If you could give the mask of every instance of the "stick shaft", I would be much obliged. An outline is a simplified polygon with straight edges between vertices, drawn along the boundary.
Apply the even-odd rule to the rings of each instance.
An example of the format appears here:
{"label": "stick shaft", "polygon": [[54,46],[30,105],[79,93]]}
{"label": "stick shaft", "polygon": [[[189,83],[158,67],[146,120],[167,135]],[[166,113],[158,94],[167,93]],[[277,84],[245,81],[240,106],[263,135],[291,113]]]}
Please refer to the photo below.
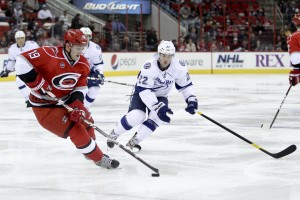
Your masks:
{"label": "stick shaft", "polygon": [[270,129],[271,129],[280,111],[282,106],[283,106],[284,103],[286,98],[287,98],[287,97],[292,86],[292,84],[291,84],[288,89],[283,100],[282,101],[279,108],[276,113],[270,125]]}
{"label": "stick shaft", "polygon": [[122,85],[134,87],[134,85],[132,84],[130,84],[118,82],[107,80],[105,80],[105,82],[117,84]]}

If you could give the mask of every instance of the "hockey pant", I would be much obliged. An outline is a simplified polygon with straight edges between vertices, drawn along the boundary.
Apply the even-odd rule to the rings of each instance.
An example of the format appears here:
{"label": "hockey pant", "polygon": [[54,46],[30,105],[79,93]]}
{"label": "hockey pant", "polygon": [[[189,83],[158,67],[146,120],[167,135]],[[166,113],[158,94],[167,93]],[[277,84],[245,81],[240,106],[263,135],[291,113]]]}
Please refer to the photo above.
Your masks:
{"label": "hockey pant", "polygon": [[92,160],[96,162],[102,159],[103,154],[98,146],[95,141],[95,136],[94,129],[83,123],[76,123],[70,120],[68,112],[65,108],[45,108],[33,107],[33,111],[40,125],[49,131],[62,138],[70,137],[71,140],[78,150],[79,150],[87,157]]}

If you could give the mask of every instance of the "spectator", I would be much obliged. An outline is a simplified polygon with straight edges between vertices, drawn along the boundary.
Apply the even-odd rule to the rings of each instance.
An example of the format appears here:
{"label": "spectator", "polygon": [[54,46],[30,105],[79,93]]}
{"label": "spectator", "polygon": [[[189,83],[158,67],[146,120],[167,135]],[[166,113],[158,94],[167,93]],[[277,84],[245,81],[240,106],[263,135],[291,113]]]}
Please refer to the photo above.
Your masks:
{"label": "spectator", "polygon": [[263,35],[262,34],[265,30],[265,29],[261,22],[259,22],[254,29],[259,35]]}
{"label": "spectator", "polygon": [[178,47],[177,40],[175,39],[173,39],[172,42],[174,46],[176,51],[178,51]]}
{"label": "spectator", "polygon": [[131,45],[129,37],[125,35],[121,44],[121,51],[131,51]]}
{"label": "spectator", "polygon": [[156,30],[154,28],[150,28],[152,29],[147,31],[146,42],[147,42],[146,47],[145,47],[147,51],[154,51],[158,48],[157,47],[158,38],[157,40]]}
{"label": "spectator", "polygon": [[23,17],[22,4],[19,2],[18,1],[15,5],[14,12],[14,17],[16,18],[17,24],[22,23],[23,21]]}
{"label": "spectator", "polygon": [[[108,18],[108,19],[104,27],[103,28],[105,36],[105,39],[109,45],[112,43],[112,33],[113,35],[112,28],[112,22],[111,18]],[[102,47],[101,44],[100,46]]]}
{"label": "spectator", "polygon": [[133,44],[132,52],[133,51],[137,52],[141,51],[141,48],[139,42],[135,41]]}
{"label": "spectator", "polygon": [[196,51],[196,47],[191,38],[190,39],[189,37],[188,42],[186,45],[186,51],[191,52],[195,52]]}
{"label": "spectator", "polygon": [[71,27],[69,28],[74,29],[80,29],[82,26],[81,22],[80,15],[78,12],[72,20],[71,23]]}
{"label": "spectator", "polygon": [[42,22],[48,21],[51,22],[53,17],[52,13],[51,12],[47,7],[45,4],[41,6],[43,7],[42,8],[38,13],[37,18],[41,20],[42,20]]}
{"label": "spectator", "polygon": [[94,32],[95,26],[94,25],[94,21],[89,21],[88,25],[88,29],[89,27],[91,31]]}
{"label": "spectator", "polygon": [[64,21],[60,20],[60,18],[59,17],[55,17],[55,22],[53,26],[53,35],[55,38],[62,39],[64,33],[63,30]]}
{"label": "spectator", "polygon": [[46,0],[38,0],[39,8],[40,11],[43,7],[43,5],[46,5]]}
{"label": "spectator", "polygon": [[197,50],[202,52],[206,52],[207,50],[206,44],[204,38],[200,39],[197,43]]}
{"label": "spectator", "polygon": [[185,3],[183,3],[183,5],[180,9],[180,17],[182,21],[183,25],[186,29],[187,30],[188,30],[188,26],[190,18],[191,12],[191,11],[187,4]]}
{"label": "spectator", "polygon": [[125,26],[121,21],[120,23],[118,16],[115,16],[114,21],[112,23],[112,29],[115,34],[119,34],[121,32],[127,32],[127,30]]}
{"label": "spectator", "polygon": [[231,44],[230,49],[232,51],[241,51],[242,50],[241,46],[238,42],[238,38],[236,37],[233,38],[233,43]]}
{"label": "spectator", "polygon": [[181,52],[186,52],[186,45],[185,41],[183,37],[180,37],[179,40],[177,47],[178,47],[178,51]]}
{"label": "spectator", "polygon": [[70,25],[70,24],[67,14],[67,10],[64,10],[63,13],[59,18],[59,20],[64,22],[63,27],[63,31],[69,30],[68,29]]}
{"label": "spectator", "polygon": [[192,39],[192,41],[195,45],[197,43],[198,39],[198,34],[196,28],[193,27],[191,30],[191,32],[186,36],[186,40],[191,39]]}

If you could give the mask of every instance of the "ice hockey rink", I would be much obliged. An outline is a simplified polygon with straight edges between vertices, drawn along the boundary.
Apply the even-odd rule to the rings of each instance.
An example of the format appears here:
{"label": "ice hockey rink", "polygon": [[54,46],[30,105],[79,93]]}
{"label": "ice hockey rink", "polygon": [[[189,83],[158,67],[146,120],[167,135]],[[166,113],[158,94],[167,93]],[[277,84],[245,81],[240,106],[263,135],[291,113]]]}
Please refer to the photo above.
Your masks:
{"label": "ice hockey rink", "polygon": [[[113,170],[103,169],[86,160],[68,139],[60,139],[42,128],[37,122],[30,108],[26,108],[23,100],[14,82],[0,82],[0,200],[121,200],[242,200],[300,200],[300,150],[282,158],[275,159],[197,114],[192,116],[184,110],[186,104],[181,94],[174,89],[169,97],[169,105],[174,113],[169,124],[163,124],[156,132],[141,143],[143,150],[136,155],[160,171],[160,177],[151,177],[152,171],[147,167],[117,146],[113,150],[107,151],[105,136],[97,133],[97,142],[104,152],[120,161],[120,168]],[[191,75],[199,104],[199,111],[234,131],[272,153],[276,153],[293,144],[300,146],[300,85],[292,88],[271,130],[266,130],[259,127],[263,123],[270,124],[286,93],[289,86],[287,73],[280,75]],[[105,82],[100,94],[91,109],[96,125],[108,134],[127,111],[132,87]],[[130,84],[135,84],[135,76],[107,77],[107,80]],[[122,135],[118,141],[125,145],[137,128]]]}

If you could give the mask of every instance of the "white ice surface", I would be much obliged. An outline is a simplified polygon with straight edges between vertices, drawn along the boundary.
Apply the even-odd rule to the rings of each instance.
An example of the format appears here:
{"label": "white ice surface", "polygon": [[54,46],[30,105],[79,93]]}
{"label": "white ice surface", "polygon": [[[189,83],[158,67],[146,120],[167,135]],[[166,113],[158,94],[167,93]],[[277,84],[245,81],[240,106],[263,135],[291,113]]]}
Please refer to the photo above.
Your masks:
{"label": "white ice surface", "polygon": [[[186,105],[181,95],[174,89],[169,98],[169,104],[174,113],[170,124],[163,124],[156,132],[141,143],[143,150],[136,155],[160,170],[160,177],[151,177],[151,170],[121,149],[117,147],[107,152],[106,147],[106,140],[101,134],[97,134],[97,142],[103,151],[121,162],[120,169],[108,170],[100,168],[85,159],[69,140],[61,139],[42,128],[37,122],[30,108],[26,108],[23,100],[14,82],[0,82],[0,200],[120,200],[233,200],[300,200],[300,150],[280,159],[274,159],[199,115],[190,116],[184,109]],[[272,153],[276,153],[293,144],[300,146],[300,86],[293,86],[271,130],[260,129],[261,123],[270,124],[289,86],[287,75],[191,75],[199,103],[199,110],[208,116]],[[119,120],[127,111],[129,103],[128,99],[132,88],[111,83],[105,83],[98,98],[91,109],[96,125],[108,134]],[[135,77],[108,77],[107,80],[135,84]],[[136,128],[118,138],[121,144],[126,144],[135,132]]]}

